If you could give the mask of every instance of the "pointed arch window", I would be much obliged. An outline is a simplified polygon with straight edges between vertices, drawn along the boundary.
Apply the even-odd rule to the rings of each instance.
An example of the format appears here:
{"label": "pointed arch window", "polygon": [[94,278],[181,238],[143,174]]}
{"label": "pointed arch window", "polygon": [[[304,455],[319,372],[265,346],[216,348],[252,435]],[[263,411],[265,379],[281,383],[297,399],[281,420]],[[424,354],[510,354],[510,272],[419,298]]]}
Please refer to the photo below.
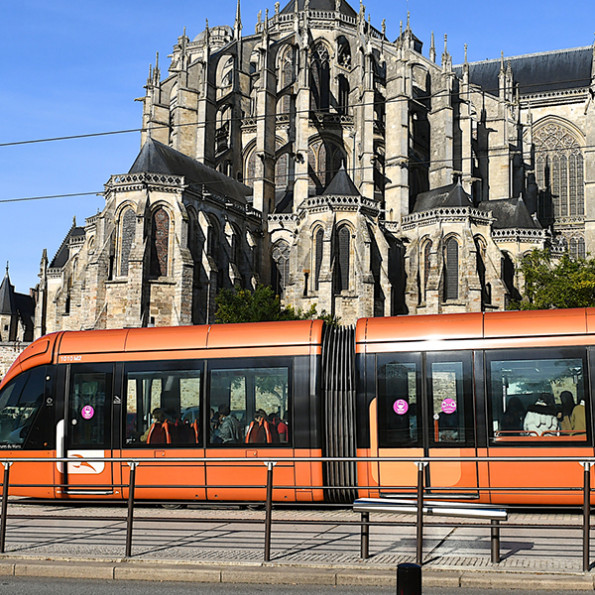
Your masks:
{"label": "pointed arch window", "polygon": [[322,266],[323,253],[324,231],[320,226],[314,233],[314,247],[313,251],[314,257],[314,290],[319,291],[320,274]]}
{"label": "pointed arch window", "polygon": [[241,250],[241,234],[239,229],[236,225],[232,225],[231,248],[231,258],[233,263],[240,266]]}
{"label": "pointed arch window", "polygon": [[351,233],[349,228],[344,225],[338,229],[336,237],[335,273],[335,281],[336,293],[349,290],[350,280],[350,263]]}
{"label": "pointed arch window", "polygon": [[459,296],[459,246],[457,241],[454,237],[450,237],[446,241],[444,248],[444,301],[457,300]]}
{"label": "pointed arch window", "polygon": [[346,69],[350,69],[352,60],[351,55],[351,47],[347,39],[342,35],[337,42],[337,61],[340,66]]}
{"label": "pointed arch window", "polygon": [[319,111],[328,111],[330,96],[330,83],[329,54],[325,44],[319,43],[314,48],[310,68],[310,106],[312,110]]}
{"label": "pointed arch window", "polygon": [[579,236],[575,236],[570,239],[569,246],[569,252],[571,257],[575,259],[580,258],[585,258],[586,253],[585,248],[585,243],[584,238]]}
{"label": "pointed arch window", "polygon": [[278,191],[283,191],[290,188],[289,179],[289,175],[290,161],[288,153],[284,153],[278,157],[275,166],[275,186]]}
{"label": "pointed arch window", "polygon": [[421,269],[420,290],[420,303],[426,302],[428,284],[430,273],[430,267],[432,246],[432,242],[429,240],[423,244],[421,254],[422,265]]}
{"label": "pointed arch window", "polygon": [[346,166],[346,153],[342,147],[327,139],[320,139],[310,144],[308,157],[309,161],[310,186],[311,191],[317,194],[321,194],[328,185],[339,170],[342,165]]}
{"label": "pointed arch window", "polygon": [[291,46],[286,52],[282,62],[280,79],[281,81],[281,88],[284,88],[294,82],[295,78],[295,74],[297,61],[296,56],[296,48]]}
{"label": "pointed arch window", "polygon": [[168,271],[170,220],[169,216],[164,208],[160,207],[153,213],[152,219],[151,234],[151,246],[150,273],[152,277],[167,276]]}
{"label": "pointed arch window", "polygon": [[349,106],[349,100],[350,88],[349,83],[347,79],[344,75],[339,75],[338,80],[338,103],[337,110],[339,114],[343,115],[347,115]]}
{"label": "pointed arch window", "polygon": [[136,227],[136,216],[132,208],[126,208],[121,218],[120,237],[120,259],[119,274],[122,276],[127,276],[129,271],[129,262],[132,246],[134,244]]}
{"label": "pointed arch window", "polygon": [[533,135],[536,157],[536,178],[540,195],[539,215],[546,221],[562,217],[584,215],[584,185],[583,156],[581,146],[574,134],[562,124],[550,121],[538,127]]}
{"label": "pointed arch window", "polygon": [[486,283],[486,267],[485,263],[487,246],[483,238],[477,237],[474,240],[476,248],[476,267],[481,289],[481,297],[482,311],[484,310],[485,306],[491,303],[491,291],[488,283]]}
{"label": "pointed arch window", "polygon": [[254,149],[249,155],[246,164],[246,173],[244,183],[249,186],[253,188],[255,182],[256,160],[256,152]]}

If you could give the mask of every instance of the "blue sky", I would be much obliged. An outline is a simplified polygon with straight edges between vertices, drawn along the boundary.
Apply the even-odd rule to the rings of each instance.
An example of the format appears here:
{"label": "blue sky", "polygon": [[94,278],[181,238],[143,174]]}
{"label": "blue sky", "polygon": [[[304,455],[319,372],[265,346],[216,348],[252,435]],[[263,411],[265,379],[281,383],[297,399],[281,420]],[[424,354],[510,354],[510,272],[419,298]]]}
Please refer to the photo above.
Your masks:
{"label": "blue sky", "polygon": [[[140,128],[141,104],[133,100],[143,95],[149,67],[159,51],[162,72],[167,72],[168,56],[185,26],[190,39],[202,32],[207,18],[211,26],[234,23],[236,0],[177,0],[173,2],[150,0],[23,0],[0,3],[0,62],[3,81],[0,90],[0,144],[57,137]],[[75,193],[100,193],[111,174],[127,172],[139,151],[140,133],[0,147],[0,267],[9,261],[11,281],[23,293],[36,284],[42,250],[46,247],[52,259],[76,215],[79,224],[103,207],[102,197],[92,196],[16,202],[1,202],[9,199]],[[448,34],[448,48],[456,64],[463,60],[463,45],[467,42],[469,61],[508,56],[590,45],[595,38],[594,0],[575,0],[566,4],[551,0],[502,0],[498,3],[463,0],[369,0],[364,3],[376,28],[385,17],[388,37],[393,41],[399,34],[399,24],[410,10],[412,30],[423,42],[427,56],[431,32],[435,31],[438,55],[442,54],[444,33]],[[253,32],[259,9],[274,11],[274,1],[241,0],[244,36]],[[351,5],[358,9],[359,0],[351,0]]]}

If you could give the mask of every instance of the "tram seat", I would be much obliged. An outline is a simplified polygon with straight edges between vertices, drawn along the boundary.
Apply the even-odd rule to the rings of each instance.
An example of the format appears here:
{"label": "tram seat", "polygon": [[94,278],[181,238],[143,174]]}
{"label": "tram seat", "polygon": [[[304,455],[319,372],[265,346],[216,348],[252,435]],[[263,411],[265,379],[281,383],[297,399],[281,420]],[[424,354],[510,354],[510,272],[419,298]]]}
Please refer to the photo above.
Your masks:
{"label": "tram seat", "polygon": [[185,422],[178,419],[172,427],[171,435],[172,443],[175,444],[191,444],[195,443],[195,439],[194,430],[186,420]]}
{"label": "tram seat", "polygon": [[151,427],[147,439],[147,444],[171,444],[171,425],[167,420],[163,422],[154,422]]}

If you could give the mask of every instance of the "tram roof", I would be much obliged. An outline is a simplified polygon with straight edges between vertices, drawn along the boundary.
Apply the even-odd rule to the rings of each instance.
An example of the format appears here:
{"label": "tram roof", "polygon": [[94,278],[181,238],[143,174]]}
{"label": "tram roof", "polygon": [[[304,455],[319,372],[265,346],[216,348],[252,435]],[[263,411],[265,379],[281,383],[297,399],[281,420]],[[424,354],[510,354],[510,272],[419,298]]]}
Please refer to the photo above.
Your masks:
{"label": "tram roof", "polygon": [[314,320],[299,321],[251,323],[220,324],[193,326],[163,327],[71,332],[63,333],[58,350],[59,355],[86,353],[133,352],[224,349],[248,347],[287,347],[320,344],[323,322]]}
{"label": "tram roof", "polygon": [[58,362],[66,363],[70,362],[91,361],[87,356],[96,356],[103,361],[112,361],[110,354],[159,353],[191,351],[216,351],[223,358],[228,351],[230,356],[240,356],[238,350],[246,349],[245,355],[268,353],[272,354],[281,353],[291,355],[292,348],[303,354],[305,348],[322,345],[323,320],[304,320],[299,321],[223,324],[196,326],[165,327],[58,332],[47,335],[35,341],[21,353],[3,379],[3,384],[17,374],[34,366]]}
{"label": "tram roof", "polygon": [[569,309],[530,311],[514,311],[404,316],[387,318],[368,318],[359,320],[356,329],[356,343],[364,344],[416,341],[480,339],[551,336],[588,334],[595,333],[595,308],[587,309]]}

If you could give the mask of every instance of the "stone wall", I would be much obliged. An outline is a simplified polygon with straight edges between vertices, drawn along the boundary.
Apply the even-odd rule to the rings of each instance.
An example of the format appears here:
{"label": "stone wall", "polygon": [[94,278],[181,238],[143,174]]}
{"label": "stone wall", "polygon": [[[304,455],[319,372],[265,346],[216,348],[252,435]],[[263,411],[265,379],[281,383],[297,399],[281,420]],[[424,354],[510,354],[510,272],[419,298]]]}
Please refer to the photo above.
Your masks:
{"label": "stone wall", "polygon": [[0,381],[16,358],[30,343],[12,342],[0,342]]}

